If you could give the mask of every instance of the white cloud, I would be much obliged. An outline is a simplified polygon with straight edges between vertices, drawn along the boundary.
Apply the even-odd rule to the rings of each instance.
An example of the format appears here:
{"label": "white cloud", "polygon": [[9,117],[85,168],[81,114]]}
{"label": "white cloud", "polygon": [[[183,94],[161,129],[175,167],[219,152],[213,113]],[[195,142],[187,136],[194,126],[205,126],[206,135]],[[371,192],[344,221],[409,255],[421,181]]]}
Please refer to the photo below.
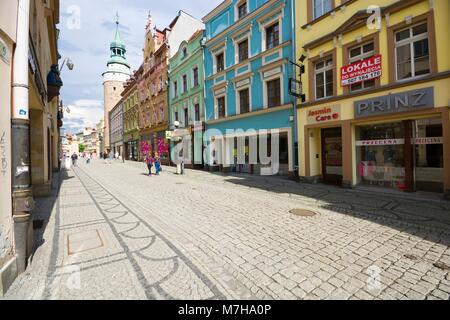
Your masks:
{"label": "white cloud", "polygon": [[95,127],[104,114],[103,106],[103,102],[99,100],[94,100],[82,99],[74,102],[74,103],[67,105],[67,107],[71,113],[65,112],[64,119],[64,126],[69,133],[75,133],[81,131],[86,127]]}

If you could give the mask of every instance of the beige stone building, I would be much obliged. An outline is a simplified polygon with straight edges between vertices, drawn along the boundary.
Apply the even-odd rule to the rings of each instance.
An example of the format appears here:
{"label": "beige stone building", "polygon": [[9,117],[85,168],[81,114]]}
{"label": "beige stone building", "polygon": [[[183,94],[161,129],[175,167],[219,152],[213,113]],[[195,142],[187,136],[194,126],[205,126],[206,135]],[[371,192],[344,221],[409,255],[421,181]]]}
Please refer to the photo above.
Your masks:
{"label": "beige stone building", "polygon": [[0,1],[0,73],[2,77],[0,84],[0,104],[3,108],[0,117],[0,296],[6,291],[18,274],[24,272],[33,243],[31,210],[33,206],[33,196],[47,196],[51,190],[52,172],[59,169],[59,129],[62,124],[62,109],[58,96],[62,83],[59,77],[57,41],[58,33],[56,26],[59,22],[59,0],[36,1],[24,0]]}

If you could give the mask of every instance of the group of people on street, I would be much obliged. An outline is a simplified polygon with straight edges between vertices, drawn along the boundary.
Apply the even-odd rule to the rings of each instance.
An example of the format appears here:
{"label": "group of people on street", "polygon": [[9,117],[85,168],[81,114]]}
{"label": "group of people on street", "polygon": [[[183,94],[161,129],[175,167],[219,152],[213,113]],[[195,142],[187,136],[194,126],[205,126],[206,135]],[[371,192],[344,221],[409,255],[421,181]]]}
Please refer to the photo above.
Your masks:
{"label": "group of people on street", "polygon": [[[148,176],[151,177],[153,173],[153,166],[155,169],[155,175],[159,175],[162,170],[161,163],[161,158],[157,152],[148,152],[144,159],[148,169]],[[112,153],[114,152],[110,152],[109,156],[106,152],[100,154],[100,157],[104,159],[108,165],[110,164],[114,158],[119,158]],[[73,166],[77,166],[78,158],[78,154],[74,153],[70,158]],[[86,164],[90,164],[91,157],[88,153],[84,156],[86,159]]]}
{"label": "group of people on street", "polygon": [[161,171],[161,160],[158,153],[156,152],[154,153],[148,152],[145,158],[145,161],[147,165],[148,171],[148,176],[151,177],[152,173],[153,166],[155,166],[155,175],[159,175],[159,174]]}

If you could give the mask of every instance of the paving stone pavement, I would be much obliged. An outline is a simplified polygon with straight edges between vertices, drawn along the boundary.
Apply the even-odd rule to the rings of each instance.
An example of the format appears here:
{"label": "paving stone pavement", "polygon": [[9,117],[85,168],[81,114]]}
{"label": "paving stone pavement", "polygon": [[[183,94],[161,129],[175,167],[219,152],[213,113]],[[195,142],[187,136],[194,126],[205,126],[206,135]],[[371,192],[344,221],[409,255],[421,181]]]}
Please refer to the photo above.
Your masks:
{"label": "paving stone pavement", "polygon": [[[409,196],[383,195],[322,185],[300,184],[283,178],[242,175],[227,175],[188,170],[184,176],[174,175],[174,168],[165,167],[160,176],[146,177],[144,164],[129,162],[108,165],[96,160],[91,165],[85,165],[60,173],[60,189],[54,190],[51,197],[38,200],[38,206],[34,213],[34,220],[42,219],[46,221],[43,229],[35,232],[36,248],[27,271],[18,278],[4,298],[11,299],[417,299],[450,299],[450,202]],[[318,214],[311,217],[295,216],[288,211],[296,208],[313,210]]]}

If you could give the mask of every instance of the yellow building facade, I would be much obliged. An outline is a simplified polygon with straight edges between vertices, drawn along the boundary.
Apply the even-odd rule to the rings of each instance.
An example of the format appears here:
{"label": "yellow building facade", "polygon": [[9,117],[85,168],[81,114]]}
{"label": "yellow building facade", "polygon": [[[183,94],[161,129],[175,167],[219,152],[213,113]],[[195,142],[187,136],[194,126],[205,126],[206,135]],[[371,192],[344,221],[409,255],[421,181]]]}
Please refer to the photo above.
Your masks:
{"label": "yellow building facade", "polygon": [[297,28],[297,56],[306,67],[301,79],[305,102],[298,104],[299,174],[302,180],[313,182],[320,181],[341,184],[345,187],[357,187],[408,192],[420,191],[441,193],[450,198],[450,56],[450,43],[448,34],[450,30],[450,0],[410,0],[406,1],[382,0],[306,0],[297,2],[296,14]]}

